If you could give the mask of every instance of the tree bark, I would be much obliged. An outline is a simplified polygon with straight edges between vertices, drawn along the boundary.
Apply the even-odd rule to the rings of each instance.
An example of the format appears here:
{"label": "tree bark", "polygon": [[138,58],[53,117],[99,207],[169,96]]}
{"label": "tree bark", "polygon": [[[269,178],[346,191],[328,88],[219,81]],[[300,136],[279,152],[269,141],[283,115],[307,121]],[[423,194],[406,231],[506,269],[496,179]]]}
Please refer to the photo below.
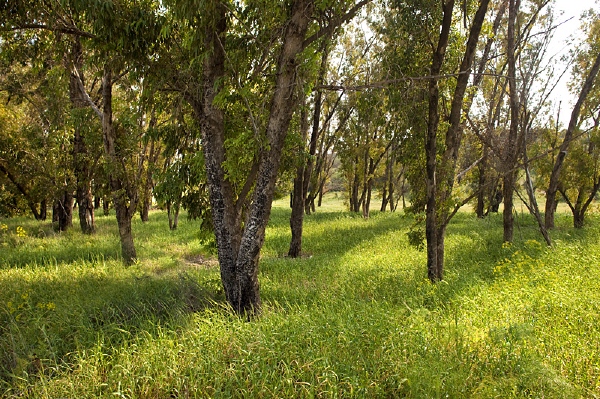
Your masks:
{"label": "tree bark", "polygon": [[593,86],[596,77],[600,69],[600,52],[596,58],[594,63],[587,76],[571,115],[570,121],[563,141],[560,146],[558,155],[553,166],[553,169],[550,177],[549,186],[546,192],[545,219],[545,225],[548,229],[554,227],[554,217],[556,206],[556,196],[558,189],[559,181],[563,163],[567,153],[568,148],[573,138],[573,134],[578,124],[579,116],[582,106]]}

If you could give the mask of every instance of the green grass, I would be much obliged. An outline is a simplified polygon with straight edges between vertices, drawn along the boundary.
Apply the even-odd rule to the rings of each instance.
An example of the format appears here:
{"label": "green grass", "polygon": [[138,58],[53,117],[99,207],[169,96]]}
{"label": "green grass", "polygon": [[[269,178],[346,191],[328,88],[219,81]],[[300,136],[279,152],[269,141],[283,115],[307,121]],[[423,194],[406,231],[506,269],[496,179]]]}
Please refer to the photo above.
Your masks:
{"label": "green grass", "polygon": [[[449,228],[446,249],[446,280],[433,286],[426,279],[425,254],[409,246],[406,234],[413,220],[402,213],[374,213],[368,221],[344,211],[340,200],[329,196],[323,208],[305,218],[304,248],[307,255],[301,259],[285,258],[290,237],[286,198],[275,203],[261,259],[260,283],[264,309],[260,318],[248,323],[231,314],[225,306],[217,266],[199,237],[198,223],[181,219],[179,231],[169,232],[165,214],[152,212],[149,224],[133,221],[139,262],[128,268],[121,266],[115,217],[98,217],[98,233],[90,238],[80,234],[77,227],[65,234],[54,234],[48,224],[26,219],[0,220],[8,229],[0,239],[0,393],[5,397],[51,398],[233,398],[297,398],[398,397],[421,398],[499,398],[520,397],[569,398],[600,397],[600,219],[591,214],[586,229],[575,232],[567,215],[558,215],[554,247],[545,248],[529,215],[519,215],[514,245],[502,245],[501,214],[480,221],[469,213],[459,213]],[[17,225],[26,229],[27,237],[16,237]]]}

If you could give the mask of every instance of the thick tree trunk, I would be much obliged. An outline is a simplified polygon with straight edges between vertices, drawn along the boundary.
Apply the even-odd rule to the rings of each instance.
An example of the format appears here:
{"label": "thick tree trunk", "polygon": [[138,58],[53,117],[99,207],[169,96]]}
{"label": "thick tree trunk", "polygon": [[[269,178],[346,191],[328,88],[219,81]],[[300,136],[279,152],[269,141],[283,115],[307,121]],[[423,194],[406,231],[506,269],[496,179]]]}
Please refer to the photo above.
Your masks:
{"label": "thick tree trunk", "polygon": [[134,263],[137,257],[136,250],[133,239],[132,228],[132,218],[129,213],[126,204],[122,204],[120,199],[115,201],[115,206],[120,239],[123,260],[126,265],[130,265]]}
{"label": "thick tree trunk", "polygon": [[261,305],[258,280],[258,261],[270,212],[284,142],[295,105],[294,97],[297,62],[296,58],[301,50],[314,4],[311,0],[298,0],[293,3],[291,15],[284,31],[278,64],[276,79],[265,136],[269,144],[260,151],[257,177],[253,197],[243,229],[241,223],[241,209],[244,198],[235,200],[234,191],[227,180],[222,166],[225,158],[224,139],[224,111],[213,104],[219,89],[217,84],[225,74],[224,65],[226,56],[224,52],[227,23],[225,6],[218,4],[213,7],[213,15],[205,16],[215,21],[206,29],[205,46],[212,54],[205,58],[203,69],[203,89],[201,98],[189,97],[196,117],[200,123],[211,206],[221,272],[221,277],[227,300],[237,313],[250,315],[259,311]]}
{"label": "thick tree trunk", "polygon": [[579,229],[584,227],[584,223],[585,213],[580,210],[577,210],[573,211],[573,218],[574,228],[575,228]]}
{"label": "thick tree trunk", "polygon": [[600,69],[600,52],[596,58],[594,63],[587,76],[571,115],[570,121],[562,143],[561,144],[557,158],[556,158],[550,178],[548,190],[546,192],[545,219],[545,224],[546,228],[554,228],[554,217],[556,206],[556,199],[559,183],[560,175],[566,154],[573,137],[573,134],[578,124],[579,115],[583,104],[592,88],[596,77]]}

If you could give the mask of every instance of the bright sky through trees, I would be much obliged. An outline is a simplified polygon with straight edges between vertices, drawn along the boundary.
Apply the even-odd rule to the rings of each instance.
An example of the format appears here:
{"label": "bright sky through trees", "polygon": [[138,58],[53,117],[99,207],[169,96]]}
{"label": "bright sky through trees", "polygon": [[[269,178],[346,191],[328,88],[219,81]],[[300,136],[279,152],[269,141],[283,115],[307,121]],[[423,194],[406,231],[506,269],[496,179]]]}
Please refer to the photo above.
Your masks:
{"label": "bright sky through trees", "polygon": [[[577,44],[586,37],[584,32],[579,32],[581,14],[586,10],[599,7],[597,0],[556,0],[555,4],[557,17],[556,20],[560,25],[554,34],[549,55],[557,54],[562,55],[567,55],[573,44]],[[557,108],[558,102],[562,100],[561,114],[560,119],[564,125],[568,124],[573,105],[576,99],[576,95],[570,94],[567,87],[570,77],[570,70],[561,80],[555,91],[554,96]]]}

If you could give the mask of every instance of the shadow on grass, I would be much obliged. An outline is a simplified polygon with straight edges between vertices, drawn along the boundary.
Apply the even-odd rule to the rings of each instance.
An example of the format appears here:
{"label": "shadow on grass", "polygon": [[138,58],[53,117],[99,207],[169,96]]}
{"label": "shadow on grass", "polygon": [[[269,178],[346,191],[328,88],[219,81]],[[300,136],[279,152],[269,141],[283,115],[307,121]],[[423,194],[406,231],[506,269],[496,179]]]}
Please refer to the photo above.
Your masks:
{"label": "shadow on grass", "polygon": [[[91,263],[82,265],[60,265],[66,269],[56,274],[48,272],[48,277],[38,276],[29,281],[17,273],[2,277],[2,283],[5,288],[0,295],[0,387],[10,387],[12,379],[43,374],[49,375],[62,367],[68,367],[75,362],[77,354],[101,347],[102,354],[115,355],[126,342],[136,342],[136,336],[157,335],[163,327],[174,330],[186,323],[186,315],[212,308],[225,309],[223,296],[219,281],[206,274],[189,271],[159,277],[119,266],[98,267]],[[67,268],[77,269],[73,274]]]}
{"label": "shadow on grass", "polygon": [[[114,260],[121,260],[121,250],[116,219],[112,216],[101,216],[96,219],[96,232],[91,235],[83,235],[79,229],[78,219],[74,219],[74,227],[65,232],[54,232],[50,222],[40,222],[30,219],[21,218],[10,220],[10,230],[15,230],[15,226],[24,226],[27,232],[27,238],[11,237],[0,252],[0,269],[8,267],[40,266],[53,265],[83,261],[98,262]],[[140,257],[161,257],[170,251],[170,245],[188,243],[198,239],[199,233],[199,222],[188,221],[184,214],[177,230],[173,231],[169,230],[166,214],[159,211],[153,211],[150,215],[150,220],[144,223],[136,216],[132,221],[134,243]]]}

